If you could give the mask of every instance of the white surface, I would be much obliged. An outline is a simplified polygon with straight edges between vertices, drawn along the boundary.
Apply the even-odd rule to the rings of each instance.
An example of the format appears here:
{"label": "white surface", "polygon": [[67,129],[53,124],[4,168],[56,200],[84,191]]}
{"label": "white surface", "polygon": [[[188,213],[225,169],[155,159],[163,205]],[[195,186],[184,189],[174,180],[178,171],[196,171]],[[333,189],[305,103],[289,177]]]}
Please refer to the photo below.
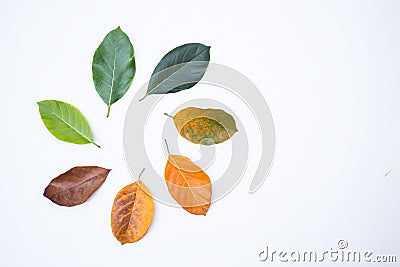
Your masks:
{"label": "white surface", "polygon": [[[400,261],[399,196],[400,123],[399,119],[400,1],[210,1],[41,1],[2,1],[0,5],[2,118],[1,147],[2,169],[0,183],[1,237],[0,266],[206,266],[258,266],[271,264],[259,262],[258,253],[267,245],[276,249],[299,250],[308,249],[323,250],[335,246],[338,239],[346,239],[352,249],[367,249],[381,254],[396,255]],[[110,229],[110,209],[117,191],[131,181],[122,153],[122,134],[125,112],[136,88],[146,81],[158,61],[168,50],[187,42],[200,42],[212,46],[211,60],[238,69],[255,82],[263,93],[274,115],[277,137],[277,153],[269,178],[254,196],[247,193],[251,177],[246,177],[233,192],[212,207],[206,217],[191,216],[184,211],[156,204],[154,221],[147,235],[140,242],[122,246],[114,239]],[[110,119],[105,118],[106,107],[95,92],[91,77],[91,60],[95,49],[107,32],[119,25],[130,37],[135,49],[137,72],[131,88],[123,99],[113,105]],[[41,196],[50,179],[76,165],[99,165],[113,169],[105,183],[87,203],[73,208],[58,207]],[[47,132],[39,117],[36,102],[44,99],[58,99],[69,102],[80,108],[89,121],[102,150],[90,145],[78,146],[58,141]],[[382,177],[390,169],[390,175]]]}

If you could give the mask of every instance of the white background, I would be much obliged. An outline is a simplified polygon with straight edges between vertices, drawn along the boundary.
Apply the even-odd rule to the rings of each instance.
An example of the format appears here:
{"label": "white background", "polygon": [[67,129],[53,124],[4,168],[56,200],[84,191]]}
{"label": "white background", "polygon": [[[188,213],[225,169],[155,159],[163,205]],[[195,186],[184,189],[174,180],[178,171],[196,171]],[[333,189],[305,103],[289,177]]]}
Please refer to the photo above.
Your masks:
{"label": "white background", "polygon": [[[0,5],[0,66],[2,101],[0,200],[0,266],[264,266],[272,264],[258,261],[258,254],[267,245],[272,249],[300,250],[313,249],[319,251],[336,247],[339,239],[348,240],[350,249],[369,250],[382,255],[396,255],[400,261],[399,170],[400,149],[399,94],[400,78],[400,1],[219,1],[213,0],[191,1],[43,1],[2,1]],[[211,46],[211,61],[233,67],[246,75],[259,87],[270,106],[275,122],[277,138],[277,151],[270,175],[260,190],[253,195],[247,194],[251,178],[247,176],[227,197],[213,205],[206,217],[192,216],[184,211],[156,203],[153,223],[147,235],[137,243],[121,246],[113,236],[110,227],[110,212],[114,197],[118,190],[132,181],[123,157],[122,136],[125,113],[135,92],[149,77],[157,62],[170,49],[187,42],[200,42]],[[91,62],[94,51],[105,35],[119,25],[129,35],[135,49],[137,73],[129,92],[111,108],[111,118],[105,118],[106,106],[97,95],[91,77]],[[52,178],[76,165],[98,165],[113,169],[105,183],[85,204],[71,208],[59,207],[42,196],[44,188]],[[77,105],[87,118],[102,150],[90,145],[80,146],[61,142],[48,133],[40,118],[36,102],[45,99],[58,99]]]}

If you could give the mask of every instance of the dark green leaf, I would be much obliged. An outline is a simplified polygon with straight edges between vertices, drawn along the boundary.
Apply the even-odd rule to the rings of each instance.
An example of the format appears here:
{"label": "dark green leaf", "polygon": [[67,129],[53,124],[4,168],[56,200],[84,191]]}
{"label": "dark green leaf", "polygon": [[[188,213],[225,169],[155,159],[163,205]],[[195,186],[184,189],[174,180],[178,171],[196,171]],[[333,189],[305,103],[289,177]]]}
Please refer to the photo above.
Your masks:
{"label": "dark green leaf", "polygon": [[93,57],[92,68],[92,74],[95,88],[102,100],[107,104],[108,108],[107,117],[109,116],[111,105],[119,100],[128,90],[131,84],[136,71],[134,53],[133,47],[127,35],[118,26],[118,28],[108,33],[102,42],[96,50]]}
{"label": "dark green leaf", "polygon": [[210,47],[199,43],[190,43],[178,47],[170,51],[163,57],[154,70],[149,82],[147,92],[144,97],[139,100],[142,100],[151,94],[162,94],[179,92],[179,91],[191,88],[201,80],[208,66],[210,58]]}
{"label": "dark green leaf", "polygon": [[86,144],[91,143],[99,147],[93,140],[93,136],[89,124],[81,112],[75,107],[67,103],[55,100],[43,100],[45,101],[38,102],[40,115],[47,129],[58,139],[67,142],[77,144]]}

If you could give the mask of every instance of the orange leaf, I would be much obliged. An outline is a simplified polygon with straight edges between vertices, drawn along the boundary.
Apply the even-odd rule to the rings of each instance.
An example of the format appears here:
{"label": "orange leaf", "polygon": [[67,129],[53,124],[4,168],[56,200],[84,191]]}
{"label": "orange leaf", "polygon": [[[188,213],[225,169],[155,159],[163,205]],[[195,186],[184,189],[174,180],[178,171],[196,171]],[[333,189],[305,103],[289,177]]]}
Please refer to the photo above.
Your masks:
{"label": "orange leaf", "polygon": [[165,169],[165,178],[169,192],[176,202],[180,205],[187,211],[190,213],[198,215],[206,215],[211,203],[211,197],[212,191],[210,178],[208,176],[203,170],[192,162],[189,158],[179,155],[173,155],[169,154],[168,160]]}
{"label": "orange leaf", "polygon": [[149,190],[140,180],[136,182],[128,185],[119,191],[115,198],[111,215],[111,225],[112,231],[117,240],[121,242],[122,245],[126,243],[132,243],[141,239],[146,233],[151,224],[154,212],[154,204],[153,199]]}

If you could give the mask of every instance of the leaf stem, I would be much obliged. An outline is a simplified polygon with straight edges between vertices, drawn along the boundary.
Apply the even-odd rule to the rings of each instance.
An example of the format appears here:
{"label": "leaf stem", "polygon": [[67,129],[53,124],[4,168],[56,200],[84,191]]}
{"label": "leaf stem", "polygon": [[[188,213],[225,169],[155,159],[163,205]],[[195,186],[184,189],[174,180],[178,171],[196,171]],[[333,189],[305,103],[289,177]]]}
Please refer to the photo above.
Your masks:
{"label": "leaf stem", "polygon": [[164,139],[166,146],[167,151],[170,156],[170,152],[168,144],[166,139]]}
{"label": "leaf stem", "polygon": [[99,145],[93,141],[92,140],[92,144],[99,148],[101,148],[100,145]]}
{"label": "leaf stem", "polygon": [[108,118],[110,114],[110,105],[108,105],[108,108],[106,117]]}
{"label": "leaf stem", "polygon": [[149,94],[145,94],[142,98],[139,99],[139,102],[145,99],[148,95]]}
{"label": "leaf stem", "polygon": [[142,174],[145,170],[145,168],[143,168],[139,174],[138,176],[138,180],[139,182]]}
{"label": "leaf stem", "polygon": [[163,114],[165,115],[173,119],[174,119],[174,117],[166,113]]}

